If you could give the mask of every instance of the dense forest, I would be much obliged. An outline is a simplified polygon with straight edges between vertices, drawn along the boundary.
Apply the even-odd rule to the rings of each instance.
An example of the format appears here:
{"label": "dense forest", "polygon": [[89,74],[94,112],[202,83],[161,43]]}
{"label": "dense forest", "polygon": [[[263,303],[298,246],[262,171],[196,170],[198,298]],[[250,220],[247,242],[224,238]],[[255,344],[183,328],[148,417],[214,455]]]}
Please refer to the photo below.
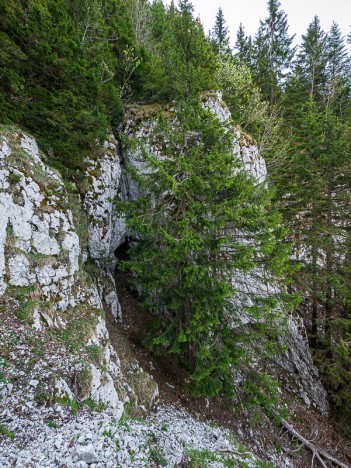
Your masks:
{"label": "dense forest", "polygon": [[[185,241],[174,250],[174,241],[160,231],[160,219],[149,218],[148,230],[130,214],[130,223],[141,233],[154,239],[160,234],[170,265],[150,246],[126,265],[145,276],[144,291],[161,272],[150,268],[152,258],[164,267],[158,287],[168,292],[158,297],[177,317],[177,322],[163,324],[172,336],[157,332],[152,343],[184,356],[196,393],[212,395],[226,389],[232,364],[240,360],[253,336],[240,338],[223,325],[223,311],[227,311],[233,290],[228,285],[227,277],[235,268],[248,269],[248,264],[265,259],[269,273],[285,280],[289,276],[290,303],[301,297],[299,312],[304,317],[314,358],[334,404],[351,412],[351,198],[351,64],[348,46],[351,36],[344,38],[336,22],[327,32],[322,30],[318,17],[313,18],[298,47],[289,32],[288,19],[277,0],[269,0],[267,14],[254,37],[247,36],[243,25],[238,29],[235,45],[231,45],[223,11],[219,9],[212,31],[207,36],[189,1],[182,0],[167,7],[159,0],[0,0],[0,120],[2,124],[14,123],[31,132],[66,178],[77,182],[83,177],[87,157],[98,150],[110,130],[117,134],[128,106],[133,103],[177,103],[179,132],[172,132],[163,121],[163,132],[169,136],[169,151],[178,151],[186,132],[204,131],[199,152],[183,150],[175,168],[170,160],[167,175],[160,170],[151,182],[161,193],[174,187],[175,176],[197,172],[190,185],[178,186],[174,196],[178,204],[186,204],[185,215],[173,218],[174,232]],[[206,114],[200,123],[193,114],[202,115],[199,100],[202,92],[221,89],[236,125],[253,137],[268,165],[269,188],[257,186],[247,177],[231,179],[226,171],[235,164],[229,156],[227,133]],[[224,258],[215,268],[224,275],[218,275],[215,282],[204,282],[204,265],[222,250],[228,239],[216,240],[214,234],[234,221],[263,247],[255,256],[250,245],[241,249],[235,258]],[[185,268],[174,289],[178,293],[170,294],[169,279],[174,277],[174,262],[185,265],[190,245],[202,266],[196,271]],[[215,223],[212,234],[202,210],[211,210]],[[213,347],[210,331],[221,335],[220,347]],[[184,306],[195,281],[199,286],[190,303]],[[218,314],[200,314],[204,308],[218,309],[218,303],[222,306]],[[251,310],[256,317],[269,306],[265,303]],[[272,324],[267,323],[264,331],[274,343]],[[214,209],[212,202],[220,192],[222,196]],[[278,305],[275,298],[270,298],[270,310]],[[209,174],[222,175],[221,183]],[[278,314],[271,321],[279,321]]]}

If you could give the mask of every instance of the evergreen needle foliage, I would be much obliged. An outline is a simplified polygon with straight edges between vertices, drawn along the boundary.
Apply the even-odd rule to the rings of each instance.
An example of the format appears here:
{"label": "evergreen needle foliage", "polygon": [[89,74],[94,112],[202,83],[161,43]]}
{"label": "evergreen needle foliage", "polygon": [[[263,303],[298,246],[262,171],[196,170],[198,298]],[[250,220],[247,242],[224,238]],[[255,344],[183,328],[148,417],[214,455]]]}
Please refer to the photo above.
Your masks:
{"label": "evergreen needle foliage", "polygon": [[280,223],[280,217],[270,206],[270,193],[266,186],[257,182],[246,170],[233,152],[233,132],[195,101],[181,105],[172,121],[160,117],[155,134],[162,155],[151,155],[145,150],[146,170],[141,174],[135,174],[144,196],[125,205],[128,227],[138,240],[130,252],[131,257],[123,266],[133,272],[135,281],[142,289],[146,306],[157,313],[159,318],[149,342],[152,346],[177,355],[189,373],[192,391],[199,395],[230,395],[233,391],[233,371],[249,360],[249,353],[253,353],[255,343],[261,343],[260,352],[271,352],[274,347],[274,338],[282,325],[282,298],[274,293],[252,297],[252,306],[242,310],[233,299],[241,293],[241,276],[255,271],[256,280],[266,284],[288,275],[288,246],[281,241],[285,233]]}

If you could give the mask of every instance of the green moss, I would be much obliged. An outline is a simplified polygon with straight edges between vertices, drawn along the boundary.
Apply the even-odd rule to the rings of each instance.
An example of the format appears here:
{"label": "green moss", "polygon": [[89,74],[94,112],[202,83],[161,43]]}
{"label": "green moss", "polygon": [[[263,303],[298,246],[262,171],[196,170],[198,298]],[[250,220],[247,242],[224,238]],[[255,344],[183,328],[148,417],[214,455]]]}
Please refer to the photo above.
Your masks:
{"label": "green moss", "polygon": [[11,185],[15,185],[19,183],[21,181],[22,177],[22,175],[20,174],[11,173],[8,177],[8,180]]}

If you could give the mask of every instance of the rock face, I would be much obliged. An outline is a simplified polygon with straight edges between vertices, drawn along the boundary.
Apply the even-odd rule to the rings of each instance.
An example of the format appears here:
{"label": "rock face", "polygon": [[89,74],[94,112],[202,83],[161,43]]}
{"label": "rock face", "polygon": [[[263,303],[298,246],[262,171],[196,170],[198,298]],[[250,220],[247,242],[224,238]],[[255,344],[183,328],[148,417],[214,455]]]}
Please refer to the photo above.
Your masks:
{"label": "rock face", "polygon": [[124,241],[125,231],[125,225],[122,218],[117,214],[113,202],[117,197],[120,190],[121,172],[121,168],[117,141],[111,136],[109,141],[105,143],[103,156],[96,160],[92,160],[88,169],[88,178],[90,189],[85,196],[84,203],[88,216],[88,226],[89,234],[88,241],[90,257],[95,260],[105,260],[111,262],[112,270],[115,265],[115,260],[114,253],[117,247]]}
{"label": "rock face", "polygon": [[124,242],[126,231],[124,219],[116,211],[114,201],[119,197],[121,182],[121,167],[117,141],[111,135],[109,141],[105,142],[103,155],[98,159],[91,160],[88,168],[87,179],[89,183],[89,188],[84,198],[84,205],[88,219],[88,241],[89,257],[96,262],[100,270],[100,294],[116,319],[121,321],[121,308],[117,297],[115,281],[113,274],[116,263],[115,251],[120,244]]}
{"label": "rock face", "polygon": [[320,382],[318,370],[313,364],[311,356],[308,350],[308,342],[304,325],[302,320],[289,316],[288,321],[288,331],[286,335],[281,338],[283,343],[287,346],[287,350],[283,355],[276,358],[277,363],[286,371],[286,377],[284,383],[284,387],[289,391],[298,395],[309,409],[310,405],[316,408],[324,415],[329,414],[329,405],[326,391]]}
{"label": "rock face", "polygon": [[64,310],[76,304],[76,299],[73,291],[74,277],[79,268],[79,239],[74,228],[71,210],[65,208],[68,204],[63,185],[59,175],[45,165],[40,158],[37,146],[34,140],[25,135],[15,134],[11,135],[11,141],[7,136],[2,137],[0,149],[0,280],[0,294],[4,293],[8,285],[17,286],[28,286],[37,285],[47,300],[55,302],[58,309]]}
{"label": "rock face", "polygon": [[[11,129],[2,133],[0,137],[0,294],[5,302],[8,311],[13,310],[14,317],[21,311],[21,316],[33,329],[33,341],[45,336],[49,340],[46,329],[55,329],[57,335],[71,344],[68,330],[78,326],[79,320],[85,317],[85,332],[80,341],[72,337],[72,341],[77,340],[77,346],[102,348],[103,355],[96,367],[92,365],[86,372],[84,387],[84,397],[115,407],[120,400],[115,387],[121,379],[118,358],[108,344],[108,333],[101,315],[102,301],[95,281],[87,280],[83,273],[83,261],[80,243],[70,206],[71,202],[60,175],[44,163],[44,157],[40,154],[35,140],[24,134]],[[35,372],[36,377],[26,384],[37,382],[45,391],[47,395],[53,395],[57,398],[78,398],[79,389],[72,388],[72,376],[82,370],[83,354],[79,351],[75,357],[65,356],[67,366],[48,372],[45,366],[52,366],[51,357],[44,352]],[[25,378],[15,389],[12,384],[0,382],[0,391],[3,397],[8,397],[11,393],[22,392],[26,385]],[[14,363],[12,375],[22,372],[16,364],[16,342],[12,347]],[[59,354],[65,353],[59,343],[51,340],[52,347]],[[5,348],[11,341],[3,330],[1,334]],[[17,336],[26,335],[22,325],[18,325],[20,331],[11,331]],[[5,330],[10,333],[11,327],[16,327],[16,322],[10,323]],[[26,355],[26,348],[18,351],[19,355]],[[31,378],[30,366],[25,368]],[[28,346],[28,355],[32,349]]]}

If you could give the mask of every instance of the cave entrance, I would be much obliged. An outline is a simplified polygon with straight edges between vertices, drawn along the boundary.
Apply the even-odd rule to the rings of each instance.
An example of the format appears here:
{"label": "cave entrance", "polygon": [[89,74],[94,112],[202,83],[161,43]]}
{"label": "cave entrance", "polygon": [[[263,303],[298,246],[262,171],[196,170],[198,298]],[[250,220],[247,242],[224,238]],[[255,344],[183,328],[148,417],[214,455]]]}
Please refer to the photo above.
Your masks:
{"label": "cave entrance", "polygon": [[114,256],[115,256],[118,262],[117,263],[117,267],[119,261],[121,261],[129,259],[128,251],[130,247],[130,239],[127,237],[125,237],[125,239],[123,243],[118,246],[114,252]]}
{"label": "cave entrance", "polygon": [[135,287],[133,287],[130,280],[131,274],[129,270],[125,270],[120,267],[121,262],[129,260],[130,256],[128,252],[131,246],[132,239],[126,236],[124,241],[118,246],[114,252],[117,261],[114,273],[118,295],[119,298],[122,290],[126,292],[135,298],[139,300],[139,294]]}

